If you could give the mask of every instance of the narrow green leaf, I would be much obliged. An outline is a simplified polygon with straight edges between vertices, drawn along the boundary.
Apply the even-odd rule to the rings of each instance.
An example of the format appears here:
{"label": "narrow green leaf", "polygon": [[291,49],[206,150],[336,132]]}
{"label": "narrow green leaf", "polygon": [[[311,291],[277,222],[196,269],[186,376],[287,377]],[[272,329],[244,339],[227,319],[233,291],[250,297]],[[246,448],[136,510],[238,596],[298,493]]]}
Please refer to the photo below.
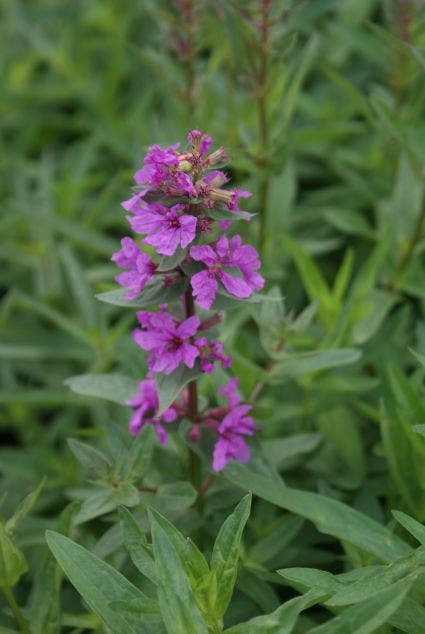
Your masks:
{"label": "narrow green leaf", "polygon": [[169,634],[208,634],[208,629],[195,602],[188,578],[183,568],[178,555],[174,547],[163,528],[159,525],[154,516],[150,514],[152,542],[159,583],[158,592],[158,599],[163,619]]}
{"label": "narrow green leaf", "polygon": [[405,513],[397,510],[393,510],[392,513],[396,520],[400,524],[421,544],[425,546],[425,526],[416,520]]}
{"label": "narrow green leaf", "polygon": [[374,555],[384,561],[390,562],[396,557],[409,554],[412,550],[406,543],[396,536],[388,529],[364,514],[350,507],[335,499],[326,497],[322,495],[288,487],[252,470],[249,466],[231,463],[224,470],[223,475],[232,482],[243,489],[248,490],[280,507],[306,518],[313,522],[320,531],[352,544]]}
{"label": "narrow green leaf", "polygon": [[125,547],[128,551],[133,564],[137,567],[139,571],[154,583],[157,584],[157,575],[152,553],[147,541],[145,535],[139,526],[134,517],[127,508],[121,506],[118,510],[123,538]]}
{"label": "narrow green leaf", "polygon": [[20,549],[15,544],[7,532],[2,522],[0,520],[0,587],[12,587],[17,583],[20,578],[28,569],[27,563],[24,555]]}
{"label": "narrow green leaf", "polygon": [[405,579],[376,594],[371,598],[346,609],[344,612],[323,624],[311,630],[311,634],[339,634],[342,632],[356,632],[356,634],[372,634],[382,625],[387,622],[394,613],[402,604],[413,583],[413,579]]}
{"label": "narrow green leaf", "polygon": [[277,363],[270,374],[270,379],[274,382],[284,379],[293,379],[308,373],[352,364],[358,361],[361,357],[361,351],[355,349],[345,348],[337,349],[319,350],[311,352],[288,356]]}
{"label": "narrow green leaf", "polygon": [[305,609],[313,605],[319,601],[323,594],[315,591],[310,591],[304,595],[290,600],[286,602],[272,613],[264,616],[256,617],[248,621],[224,630],[224,634],[290,634],[293,630],[297,622],[299,614]]}
{"label": "narrow green leaf", "polygon": [[64,383],[70,387],[72,391],[82,395],[93,396],[101,398],[124,405],[138,390],[138,382],[130,377],[111,373],[113,374],[84,374],[71,377],[66,379]]}
{"label": "narrow green leaf", "polygon": [[46,477],[45,475],[35,490],[26,496],[19,505],[13,515],[13,516],[8,519],[5,525],[6,532],[13,533],[18,523],[24,518],[25,518],[32,508],[37,500],[46,482]]}
{"label": "narrow green leaf", "polygon": [[203,555],[194,543],[188,538],[186,539],[174,525],[158,512],[153,509],[149,509],[152,515],[167,535],[180,558],[182,564],[191,583],[192,587],[203,577],[209,574],[209,567]]}
{"label": "narrow green leaf", "polygon": [[252,496],[248,493],[239,503],[231,515],[225,521],[221,527],[218,535],[214,544],[211,560],[211,571],[216,574],[217,584],[217,597],[214,609],[216,615],[221,618],[225,612],[233,594],[233,590],[236,579],[242,534],[250,513]]}
{"label": "narrow green leaf", "polygon": [[146,308],[163,303],[169,303],[179,298],[185,291],[187,287],[187,280],[169,286],[163,284],[159,276],[155,282],[144,289],[139,297],[133,300],[126,300],[125,296],[127,291],[124,289],[119,289],[97,294],[96,298],[102,302],[118,306],[132,308]]}
{"label": "narrow green leaf", "polygon": [[67,441],[69,447],[76,458],[79,462],[88,472],[91,478],[102,479],[112,470],[112,463],[101,451],[91,446],[76,439],[70,438]]}
{"label": "narrow green leaf", "polygon": [[141,622],[140,627],[135,627],[126,618],[112,609],[109,604],[114,601],[129,601],[140,598],[147,599],[140,590],[139,590],[117,571],[91,553],[68,538],[52,531],[46,531],[46,540],[53,554],[69,579],[91,609],[101,620],[104,624],[114,632],[122,634],[133,634],[146,631]]}

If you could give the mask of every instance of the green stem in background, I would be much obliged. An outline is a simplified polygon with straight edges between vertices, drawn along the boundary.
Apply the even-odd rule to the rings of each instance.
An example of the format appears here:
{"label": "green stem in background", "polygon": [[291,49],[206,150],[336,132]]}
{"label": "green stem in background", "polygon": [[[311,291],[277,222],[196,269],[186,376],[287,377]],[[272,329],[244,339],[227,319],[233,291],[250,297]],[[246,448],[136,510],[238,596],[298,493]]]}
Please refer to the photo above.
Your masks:
{"label": "green stem in background", "polygon": [[2,590],[14,616],[16,620],[20,627],[21,631],[25,634],[30,634],[30,630],[27,622],[22,613],[21,609],[17,603],[12,590],[8,587],[2,587]]}
{"label": "green stem in background", "polygon": [[261,18],[259,26],[260,36],[260,50],[259,54],[260,62],[256,80],[258,129],[259,135],[259,153],[257,157],[257,164],[259,168],[259,183],[258,187],[260,219],[259,236],[259,246],[261,254],[264,256],[266,246],[268,201],[270,184],[269,169],[269,124],[267,108],[268,79],[269,63],[269,50],[270,16],[271,0],[261,0]]}
{"label": "green stem in background", "polygon": [[390,289],[394,288],[410,262],[414,253],[415,248],[422,235],[425,224],[425,192],[424,192],[421,205],[421,209],[416,221],[412,235],[408,243],[407,248],[403,251],[397,264],[394,279],[387,285]]}
{"label": "green stem in background", "polygon": [[196,47],[195,43],[196,27],[196,18],[195,14],[196,8],[195,0],[180,0],[177,4],[180,13],[181,23],[181,27],[184,35],[180,58],[185,67],[185,75],[186,81],[183,96],[186,108],[186,114],[188,123],[193,126],[193,118],[195,110],[195,96],[194,92],[195,86],[195,69]]}

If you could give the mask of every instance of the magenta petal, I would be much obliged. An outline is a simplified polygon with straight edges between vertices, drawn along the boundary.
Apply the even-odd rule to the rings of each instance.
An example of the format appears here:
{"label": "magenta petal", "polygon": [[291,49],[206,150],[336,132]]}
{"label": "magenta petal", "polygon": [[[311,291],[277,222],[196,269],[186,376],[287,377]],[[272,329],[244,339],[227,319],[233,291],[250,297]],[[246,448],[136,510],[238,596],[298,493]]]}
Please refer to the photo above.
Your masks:
{"label": "magenta petal", "polygon": [[143,418],[143,413],[141,409],[136,409],[133,413],[130,420],[129,426],[129,430],[132,435],[137,435],[139,434],[144,423]]}
{"label": "magenta petal", "polygon": [[226,456],[227,450],[227,443],[225,439],[220,438],[215,445],[213,453],[213,470],[217,472],[223,470],[229,460]]}
{"label": "magenta petal", "polygon": [[168,441],[168,437],[167,433],[160,423],[156,421],[155,425],[155,429],[158,440],[159,441],[161,445],[165,446],[166,445]]}
{"label": "magenta petal", "polygon": [[176,331],[179,337],[183,339],[187,339],[193,336],[197,331],[199,327],[200,323],[200,318],[196,315],[190,317],[185,320],[177,327]]}
{"label": "magenta petal", "polygon": [[171,229],[167,227],[160,228],[160,230],[144,239],[143,242],[152,246],[157,247],[158,254],[169,256],[174,254],[180,242],[179,230]]}
{"label": "magenta petal", "polygon": [[211,306],[216,295],[218,285],[216,279],[206,271],[202,271],[192,276],[191,280],[191,284],[196,303],[201,307],[208,310]]}
{"label": "magenta petal", "polygon": [[179,217],[180,227],[180,243],[182,248],[184,248],[193,241],[196,235],[196,229],[197,221],[196,217],[189,215],[183,215]]}
{"label": "magenta petal", "polygon": [[190,252],[190,256],[196,261],[200,261],[209,266],[218,260],[217,256],[213,250],[208,244],[203,246],[195,246],[191,247]]}
{"label": "magenta petal", "polygon": [[182,359],[186,366],[190,368],[193,368],[195,360],[199,355],[199,350],[193,344],[184,343],[181,348]]}
{"label": "magenta petal", "polygon": [[229,251],[229,241],[226,236],[221,236],[216,245],[216,250],[220,258],[225,258],[227,255]]}
{"label": "magenta petal", "polygon": [[223,271],[220,280],[224,286],[227,291],[231,294],[239,298],[246,298],[250,296],[253,291],[249,285],[241,278],[235,277]]}

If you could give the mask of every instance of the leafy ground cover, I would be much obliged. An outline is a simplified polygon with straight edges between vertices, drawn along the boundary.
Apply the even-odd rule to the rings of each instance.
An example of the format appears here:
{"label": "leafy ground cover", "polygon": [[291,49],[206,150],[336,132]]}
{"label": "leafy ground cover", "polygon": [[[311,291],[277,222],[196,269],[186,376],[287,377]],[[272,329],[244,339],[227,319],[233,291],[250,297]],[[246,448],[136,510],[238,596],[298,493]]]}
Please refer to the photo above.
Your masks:
{"label": "leafy ground cover", "polygon": [[[425,631],[424,584],[425,547],[424,254],[425,241],[424,6],[418,1],[221,2],[96,0],[71,2],[10,0],[2,4],[1,170],[0,429],[1,504],[0,509],[0,634],[42,634],[104,632],[381,633]],[[219,337],[233,360],[233,373],[260,429],[251,445],[252,460],[245,465],[232,462],[219,474],[212,473],[210,438],[190,444],[184,421],[165,447],[159,446],[149,428],[133,439],[128,432],[129,409],[123,405],[146,372],[145,356],[131,341],[135,310],[96,299],[115,291],[116,269],[110,259],[126,229],[120,205],[149,144],[169,145],[194,128],[205,130],[229,150],[228,173],[239,187],[254,191],[244,208],[258,215],[241,231],[261,251],[266,300],[227,308]],[[226,374],[221,370],[200,380],[200,398],[214,398]]]}

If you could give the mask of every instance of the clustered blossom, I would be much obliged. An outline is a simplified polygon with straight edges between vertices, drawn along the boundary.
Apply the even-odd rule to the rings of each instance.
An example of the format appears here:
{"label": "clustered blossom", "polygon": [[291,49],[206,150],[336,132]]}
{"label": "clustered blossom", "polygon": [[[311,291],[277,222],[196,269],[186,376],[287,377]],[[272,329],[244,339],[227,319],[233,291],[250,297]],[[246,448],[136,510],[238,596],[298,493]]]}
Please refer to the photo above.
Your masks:
{"label": "clustered blossom", "polygon": [[[164,424],[174,423],[185,417],[192,421],[191,441],[198,440],[204,426],[216,436],[213,458],[213,469],[220,472],[231,459],[245,462],[251,457],[246,438],[255,432],[255,424],[249,413],[251,406],[242,404],[237,391],[237,380],[235,376],[219,392],[227,401],[227,406],[213,408],[200,413],[190,405],[190,395],[179,404],[174,402],[164,411],[160,410],[156,379],[159,374],[172,375],[178,368],[180,373],[191,371],[196,376],[214,372],[218,363],[225,370],[231,367],[232,358],[225,353],[222,343],[214,339],[209,331],[221,320],[218,313],[204,315],[203,311],[213,310],[217,295],[230,295],[239,300],[244,300],[263,288],[264,280],[259,272],[260,262],[257,252],[251,245],[244,244],[240,235],[227,235],[235,220],[250,220],[253,215],[239,208],[240,201],[249,197],[251,192],[240,189],[227,189],[228,177],[217,167],[227,158],[223,147],[211,152],[212,138],[196,129],[188,133],[188,146],[180,151],[179,143],[163,148],[158,145],[151,146],[140,169],[134,174],[135,186],[132,196],[122,203],[128,223],[138,239],[124,237],[120,248],[111,258],[123,270],[115,279],[124,289],[124,297],[150,309],[137,312],[138,327],[133,331],[133,339],[140,348],[147,352],[148,378],[139,384],[139,393],[126,403],[133,408],[129,431],[136,436],[146,424],[153,425],[159,441],[164,444],[168,441]],[[155,310],[144,297],[164,297],[168,299]],[[202,310],[196,315],[195,306]]]}

